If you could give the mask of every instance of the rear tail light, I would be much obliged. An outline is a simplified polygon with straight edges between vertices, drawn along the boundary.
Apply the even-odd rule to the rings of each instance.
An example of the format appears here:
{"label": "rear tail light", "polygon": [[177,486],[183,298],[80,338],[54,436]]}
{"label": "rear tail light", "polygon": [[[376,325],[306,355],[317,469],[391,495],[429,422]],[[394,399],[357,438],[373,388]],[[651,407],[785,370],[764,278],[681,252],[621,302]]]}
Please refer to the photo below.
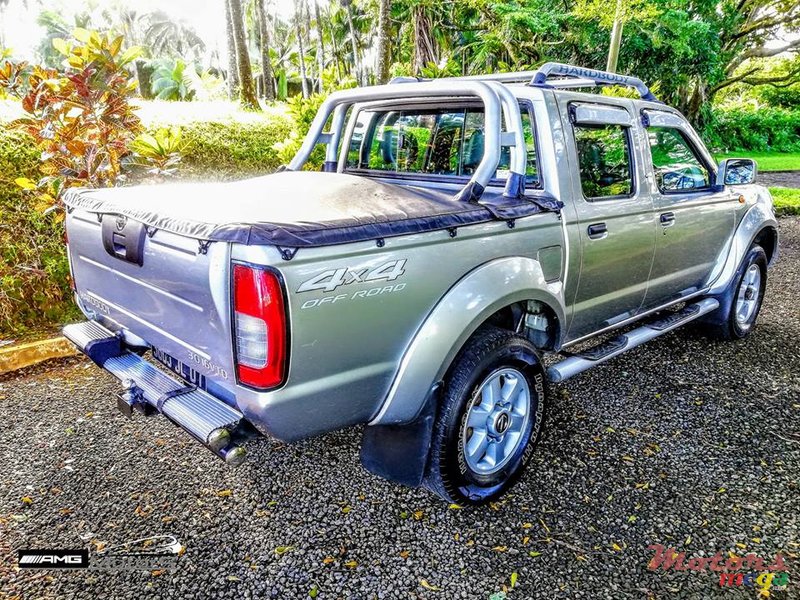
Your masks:
{"label": "rear tail light", "polygon": [[233,270],[234,327],[236,347],[236,356],[238,379],[240,383],[254,388],[263,389],[275,387],[283,382],[286,357],[286,319],[281,285],[278,277],[274,272],[264,269],[236,264]]}

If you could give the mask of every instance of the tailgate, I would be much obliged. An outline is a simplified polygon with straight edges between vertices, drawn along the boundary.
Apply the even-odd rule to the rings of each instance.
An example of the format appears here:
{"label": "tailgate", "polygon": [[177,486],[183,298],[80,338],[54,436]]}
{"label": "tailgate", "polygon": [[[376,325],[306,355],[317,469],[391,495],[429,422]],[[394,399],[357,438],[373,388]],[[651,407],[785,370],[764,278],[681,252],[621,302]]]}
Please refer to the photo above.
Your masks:
{"label": "tailgate", "polygon": [[67,217],[70,262],[76,289],[84,309],[97,315],[112,328],[126,330],[195,370],[231,389],[235,383],[229,312],[229,244],[221,242],[207,243],[162,230],[148,232],[139,222],[114,214],[97,214],[75,209]]}

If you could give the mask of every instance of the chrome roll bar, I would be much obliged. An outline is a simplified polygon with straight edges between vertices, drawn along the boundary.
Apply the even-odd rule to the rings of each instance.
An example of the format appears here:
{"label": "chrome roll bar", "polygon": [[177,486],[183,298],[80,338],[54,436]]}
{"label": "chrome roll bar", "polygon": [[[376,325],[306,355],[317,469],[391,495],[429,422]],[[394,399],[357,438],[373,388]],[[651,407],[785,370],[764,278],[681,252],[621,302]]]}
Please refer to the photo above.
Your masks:
{"label": "chrome roll bar", "polygon": [[[336,159],[346,112],[352,105],[365,102],[398,99],[414,99],[432,97],[475,97],[482,101],[484,108],[485,142],[484,154],[470,180],[457,196],[475,202],[495,175],[500,158],[501,148],[501,120],[504,110],[511,110],[508,97],[504,93],[502,101],[496,86],[478,81],[441,80],[421,83],[409,83],[402,85],[386,85],[344,90],[332,93],[323,103],[313,121],[301,147],[286,169],[299,170],[306,163],[317,144],[327,144],[326,163],[333,163]],[[327,120],[334,114],[330,131],[324,131]],[[516,123],[520,123],[518,104],[514,100],[513,105],[516,109]]]}

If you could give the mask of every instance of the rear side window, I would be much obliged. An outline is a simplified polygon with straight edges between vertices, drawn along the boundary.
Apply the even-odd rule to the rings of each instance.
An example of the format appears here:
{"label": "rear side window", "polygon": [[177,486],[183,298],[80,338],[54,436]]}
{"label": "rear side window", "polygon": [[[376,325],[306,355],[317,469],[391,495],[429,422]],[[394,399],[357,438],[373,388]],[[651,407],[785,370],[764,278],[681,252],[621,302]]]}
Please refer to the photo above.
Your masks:
{"label": "rear side window", "polygon": [[[359,116],[348,150],[347,169],[376,171],[385,173],[467,177],[472,175],[483,157],[485,145],[484,115],[482,108],[470,108],[363,111]],[[538,184],[537,158],[533,125],[528,111],[522,108],[521,115],[527,150],[526,178],[529,183]],[[510,166],[510,150],[504,146],[495,179],[507,179]]]}
{"label": "rear side window", "polygon": [[710,173],[684,134],[679,129],[663,127],[650,127],[647,131],[657,185],[662,193],[691,190],[704,189],[710,187]]}
{"label": "rear side window", "polygon": [[611,198],[628,196],[633,193],[633,178],[629,135],[627,126],[614,125],[575,124],[574,129],[578,155],[581,184],[584,195],[589,199]]}

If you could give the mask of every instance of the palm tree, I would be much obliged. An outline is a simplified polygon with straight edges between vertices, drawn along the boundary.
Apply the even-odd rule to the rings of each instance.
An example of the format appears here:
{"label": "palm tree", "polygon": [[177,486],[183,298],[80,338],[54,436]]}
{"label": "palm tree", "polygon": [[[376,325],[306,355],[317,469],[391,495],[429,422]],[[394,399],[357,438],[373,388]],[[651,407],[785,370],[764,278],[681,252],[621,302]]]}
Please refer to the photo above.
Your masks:
{"label": "palm tree", "polygon": [[377,70],[376,75],[378,83],[388,83],[391,59],[389,34],[391,6],[391,0],[379,0],[378,30],[377,39]]}
{"label": "palm tree", "polygon": [[305,49],[303,40],[304,36],[302,21],[303,21],[303,4],[302,0],[295,0],[295,26],[297,37],[299,52],[300,74],[303,98],[309,97],[309,92],[307,82],[307,74],[305,60]]}
{"label": "palm tree", "polygon": [[266,100],[271,101],[275,99],[274,78],[270,56],[270,41],[269,26],[264,5],[264,0],[255,0],[256,18],[258,22],[260,36],[260,48],[264,96]]}
{"label": "palm tree", "polygon": [[197,60],[201,58],[206,46],[204,41],[190,25],[182,20],[178,20],[162,11],[154,11],[146,16],[150,24],[145,33],[144,42],[154,56],[161,58],[180,58]]}
{"label": "palm tree", "polygon": [[227,0],[229,6],[235,47],[237,68],[240,86],[239,93],[240,102],[247,108],[254,110],[260,109],[255,91],[244,26],[243,11],[241,0]]}
{"label": "palm tree", "polygon": [[352,7],[352,0],[340,0],[341,5],[345,8],[350,38],[350,40],[353,57],[353,63],[355,70],[356,79],[359,85],[363,85],[361,63],[359,54],[355,29],[353,22]]}
{"label": "palm tree", "polygon": [[228,62],[227,83],[228,96],[232,100],[238,96],[239,90],[239,83],[236,50],[230,6],[227,0],[224,0],[225,4],[226,30],[226,41]]}

